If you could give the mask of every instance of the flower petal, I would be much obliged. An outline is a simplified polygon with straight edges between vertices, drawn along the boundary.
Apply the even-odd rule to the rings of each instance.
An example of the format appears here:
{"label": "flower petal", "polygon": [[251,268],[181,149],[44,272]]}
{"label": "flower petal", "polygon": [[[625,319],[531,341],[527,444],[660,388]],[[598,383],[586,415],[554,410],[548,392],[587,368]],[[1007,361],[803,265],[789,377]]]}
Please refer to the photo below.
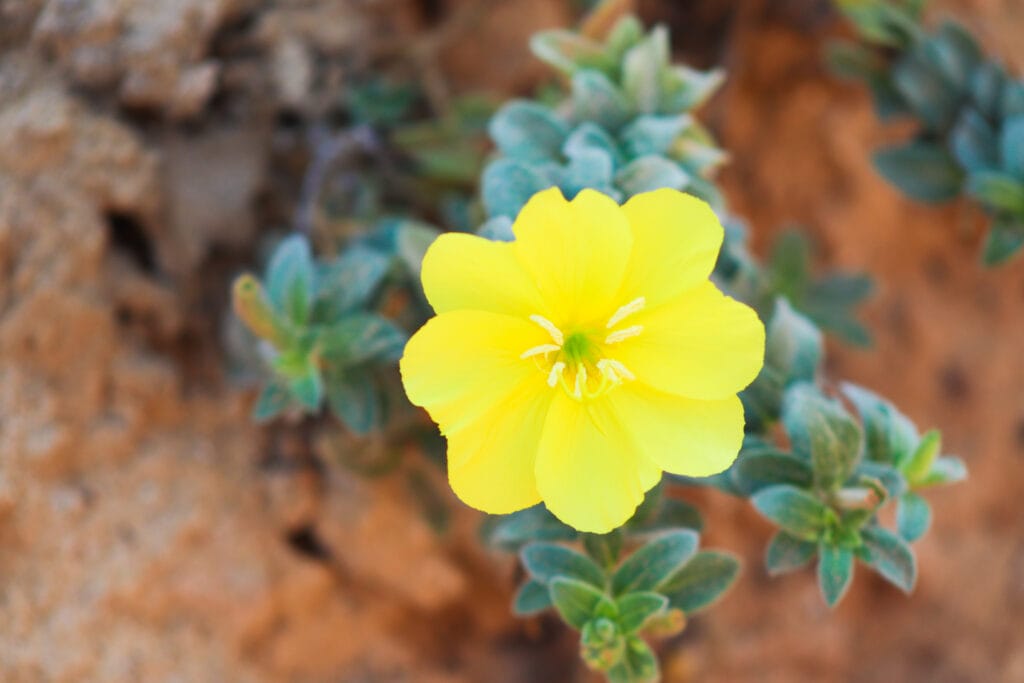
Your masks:
{"label": "flower petal", "polygon": [[628,218],[634,239],[634,245],[621,296],[621,301],[629,301],[644,295],[648,306],[654,306],[669,300],[708,279],[715,265],[724,237],[724,230],[718,218],[707,203],[696,197],[668,188],[635,195],[622,208]]}
{"label": "flower petal", "polygon": [[523,351],[550,341],[546,331],[529,321],[483,311],[451,311],[430,319],[407,343],[400,367],[404,387],[411,402],[425,408],[446,434],[453,432],[484,414],[497,409],[530,387],[547,389],[545,375],[532,360],[519,358]]}
{"label": "flower petal", "polygon": [[557,187],[535,194],[521,211],[513,226],[516,239],[513,243],[524,267],[536,283],[544,300],[550,307],[550,319],[562,329],[582,324],[603,323],[618,306],[615,302],[628,263],[632,242],[629,223],[621,208],[612,198],[592,190],[583,190],[570,202],[566,201]]}
{"label": "flower petal", "polygon": [[522,391],[498,408],[483,415],[470,424],[448,435],[448,469],[449,481],[456,495],[469,506],[491,514],[507,514],[536,504],[542,499],[537,491],[535,469],[536,455],[549,405],[554,394],[548,386]]}
{"label": "flower petal", "polygon": [[705,400],[723,399],[735,394],[753,381],[763,365],[765,335],[764,326],[751,308],[723,294],[709,281],[664,304],[635,314],[628,321],[642,327],[642,333],[608,348],[608,353],[623,363],[642,382],[656,389],[681,396]]}
{"label": "flower petal", "polygon": [[722,400],[706,401],[689,399],[654,390],[637,383],[629,383],[611,392],[607,397],[622,423],[629,425],[641,454],[665,471],[675,474],[696,477],[711,476],[728,468],[737,457],[744,438],[744,411],[740,400],[736,395]]}
{"label": "flower petal", "polygon": [[438,314],[456,310],[481,310],[527,318],[533,314],[543,314],[544,308],[537,287],[517,259],[515,247],[511,243],[491,241],[477,236],[459,233],[447,233],[438,237],[428,249],[423,260],[421,276],[427,300]]}
{"label": "flower petal", "polygon": [[639,475],[641,466],[629,434],[616,418],[605,401],[580,402],[557,390],[553,396],[537,454],[536,471],[538,489],[548,509],[563,522],[583,532],[605,533],[622,525],[631,517],[644,496],[644,489]]}

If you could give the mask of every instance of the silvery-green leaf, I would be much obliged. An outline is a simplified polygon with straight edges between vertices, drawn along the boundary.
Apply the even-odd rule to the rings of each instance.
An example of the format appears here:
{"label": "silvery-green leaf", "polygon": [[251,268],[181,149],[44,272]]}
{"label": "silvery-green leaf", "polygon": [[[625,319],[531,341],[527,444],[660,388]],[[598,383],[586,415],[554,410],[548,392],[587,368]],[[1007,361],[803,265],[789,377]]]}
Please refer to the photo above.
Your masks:
{"label": "silvery-green leaf", "polygon": [[818,582],[823,596],[828,606],[833,607],[843,598],[852,582],[854,566],[854,555],[849,549],[822,543],[819,547]]}
{"label": "silvery-green leaf", "polygon": [[418,221],[404,220],[398,228],[396,236],[396,250],[397,254],[415,281],[419,282],[423,258],[427,250],[440,234],[439,230],[432,226]]}
{"label": "silvery-green leaf", "polygon": [[657,113],[660,104],[662,69],[668,65],[669,56],[668,32],[664,26],[658,26],[642,41],[627,52],[622,63],[622,83],[629,101],[635,110],[642,113]]}
{"label": "silvery-green leaf", "polygon": [[767,331],[765,358],[765,363],[779,370],[785,378],[787,383],[795,381],[813,381],[820,367],[823,354],[823,341],[821,332],[811,321],[793,309],[785,299],[778,297]]}
{"label": "silvery-green leaf", "polygon": [[308,320],[314,293],[315,268],[309,244],[303,235],[293,235],[282,241],[276,248],[267,268],[267,292],[271,301],[293,324],[304,325]]}
{"label": "silvery-green leaf", "polygon": [[290,408],[293,404],[293,396],[284,382],[275,379],[270,381],[262,390],[252,412],[252,419],[258,422],[263,422],[273,419]]}
{"label": "silvery-green leaf", "polygon": [[565,621],[576,629],[580,629],[597,614],[603,605],[614,605],[602,592],[588,583],[564,576],[559,575],[550,580],[549,587],[551,599],[556,609]]}
{"label": "silvery-green leaf", "polygon": [[365,306],[373,293],[379,286],[390,266],[391,258],[380,250],[360,244],[350,246],[336,259],[319,268],[317,293],[314,311],[315,319],[327,321],[333,320],[347,312]]}
{"label": "silvery-green leaf", "polygon": [[751,503],[763,515],[794,536],[807,540],[817,540],[828,524],[831,511],[821,500],[804,490],[788,485],[779,485],[762,489],[751,497]]}
{"label": "silvery-green leaf", "polygon": [[843,383],[842,390],[854,405],[859,413],[864,426],[868,459],[899,466],[911,457],[917,446],[920,438],[917,429],[912,422],[891,403],[865,388],[849,383]]}
{"label": "silvery-green leaf", "polygon": [[695,70],[682,64],[669,67],[663,74],[660,112],[685,112],[700,106],[720,87],[725,78],[725,72],[719,68],[704,72]]}
{"label": "silvery-green leaf", "polygon": [[563,169],[559,185],[567,199],[573,199],[577,193],[584,189],[589,188],[597,190],[616,199],[617,190],[611,186],[614,162],[611,157],[604,151],[597,149],[581,149],[572,154],[567,165]]}
{"label": "silvery-green leaf", "polygon": [[971,77],[970,87],[972,99],[983,115],[992,120],[996,120],[1000,114],[1002,94],[1004,89],[1008,82],[1005,72],[1001,66],[991,62],[983,62],[975,70]]}
{"label": "silvery-green leaf", "polygon": [[701,610],[718,600],[731,586],[738,576],[740,567],[739,560],[731,554],[714,551],[703,551],[697,554],[659,590],[669,598],[671,607],[680,609],[687,614],[692,614]]}
{"label": "silvery-green leaf", "polygon": [[526,161],[538,161],[558,158],[563,144],[569,132],[568,126],[549,109],[541,104],[529,101],[517,100],[503,106],[492,118],[488,127],[490,135],[501,152],[507,156]]}
{"label": "silvery-green leaf", "polygon": [[536,33],[530,38],[530,48],[535,56],[561,72],[571,75],[584,68],[608,69],[614,66],[614,62],[606,53],[602,45],[574,31],[562,30],[549,30]]}
{"label": "silvery-green leaf", "polygon": [[1018,221],[1004,217],[999,217],[993,221],[986,239],[983,249],[982,258],[985,265],[994,266],[1004,263],[1019,252],[1024,245],[1024,220]]}
{"label": "silvery-green leaf", "polygon": [[514,613],[521,616],[528,616],[542,611],[552,606],[551,596],[547,584],[532,579],[525,582],[519,589],[514,600],[513,609]]}
{"label": "silvery-green leaf", "polygon": [[692,119],[688,114],[669,116],[643,115],[632,120],[621,132],[619,136],[620,142],[625,153],[630,159],[648,155],[664,155],[685,128],[691,124]]}
{"label": "silvery-green leaf", "polygon": [[626,95],[602,72],[587,69],[574,75],[571,84],[571,96],[573,117],[578,123],[591,122],[611,131],[618,130],[632,115],[632,107]]}
{"label": "silvery-green leaf", "polygon": [[960,90],[967,89],[972,72],[982,59],[981,50],[971,35],[959,24],[947,21],[942,24],[932,39],[928,42],[929,54],[950,83]]}
{"label": "silvery-green leaf", "polygon": [[691,530],[679,530],[664,535],[644,545],[624,561],[612,576],[612,594],[619,595],[636,591],[656,590],[664,583],[690,559],[696,551],[699,541],[699,535]]}
{"label": "silvery-green leaf", "polygon": [[495,241],[510,242],[514,240],[514,234],[512,228],[513,223],[511,217],[504,215],[501,215],[491,218],[478,228],[477,234],[487,239]]}
{"label": "silvery-green leaf", "polygon": [[916,141],[900,147],[887,148],[875,153],[873,160],[876,168],[884,177],[912,198],[927,202],[941,202],[955,198],[959,194],[963,179],[963,171],[957,162],[944,147]]}
{"label": "silvery-green leaf", "polygon": [[868,555],[866,561],[883,577],[907,593],[912,592],[916,581],[917,569],[913,553],[907,544],[899,536],[888,530],[877,526],[871,526],[863,528],[861,533]]}
{"label": "silvery-green leaf", "polygon": [[966,186],[966,191],[984,205],[999,213],[1024,216],[1024,181],[1003,173],[992,171],[979,171],[968,175]]}
{"label": "silvery-green leaf", "polygon": [[483,202],[489,217],[504,216],[514,219],[524,204],[535,194],[554,185],[554,181],[548,177],[545,167],[504,158],[492,162],[485,169],[481,181]]}
{"label": "silvery-green leaf", "polygon": [[815,555],[819,546],[814,542],[801,539],[791,535],[784,531],[779,531],[773,537],[767,548],[765,563],[769,575],[776,576],[797,570],[807,565]]}
{"label": "silvery-green leaf", "polygon": [[909,543],[913,543],[925,535],[931,523],[931,510],[927,501],[919,495],[913,492],[908,492],[899,498],[897,509],[897,527],[902,538]]}
{"label": "silvery-green leaf", "polygon": [[564,546],[552,543],[538,542],[524,547],[520,554],[525,567],[532,577],[544,583],[549,583],[557,577],[569,577],[589,584],[602,590],[607,580],[604,571],[588,556]]}
{"label": "silvery-green leaf", "polygon": [[958,110],[959,102],[958,93],[934,64],[923,55],[916,52],[910,52],[893,67],[891,74],[893,84],[909,105],[915,114],[920,119],[932,130],[941,131],[951,124]]}
{"label": "silvery-green leaf", "polygon": [[824,396],[812,384],[800,383],[787,390],[784,398],[782,417],[794,454],[806,459],[812,464],[815,487],[825,491],[833,490],[845,482],[853,470],[860,455],[862,438],[861,429],[839,403]]}
{"label": "silvery-green leaf", "polygon": [[641,629],[648,620],[668,608],[669,600],[663,595],[650,591],[630,592],[616,600],[619,612],[618,623],[623,634],[633,633]]}
{"label": "silvery-green leaf", "polygon": [[950,484],[962,481],[967,478],[967,469],[965,464],[960,458],[953,456],[943,456],[936,459],[928,475],[918,482],[918,485],[922,487],[943,484]]}
{"label": "silvery-green leaf", "polygon": [[972,109],[965,109],[951,135],[951,146],[958,162],[966,169],[971,172],[986,169],[992,169],[997,167],[999,163],[999,148],[995,132],[986,120],[976,111]]}
{"label": "silvery-green leaf", "polygon": [[616,174],[614,180],[616,185],[628,196],[663,188],[682,190],[690,183],[690,176],[676,164],[661,156],[645,156],[635,160],[619,170]]}
{"label": "silvery-green leaf", "polygon": [[1006,172],[1014,176],[1019,180],[1024,181],[1024,114],[1007,119],[1004,123],[1000,138],[999,148],[1002,165]]}
{"label": "silvery-green leaf", "polygon": [[383,421],[383,410],[380,392],[371,374],[363,368],[351,368],[347,370],[340,370],[327,377],[326,392],[329,408],[354,434],[365,435],[379,428]]}

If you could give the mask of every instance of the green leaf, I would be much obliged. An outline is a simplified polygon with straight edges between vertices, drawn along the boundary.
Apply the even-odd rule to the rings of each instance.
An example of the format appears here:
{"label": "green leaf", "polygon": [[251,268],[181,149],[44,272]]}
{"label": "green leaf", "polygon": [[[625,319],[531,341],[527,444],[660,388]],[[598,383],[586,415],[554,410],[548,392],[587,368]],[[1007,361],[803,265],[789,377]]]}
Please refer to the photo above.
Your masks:
{"label": "green leaf", "polygon": [[989,171],[979,171],[969,175],[966,184],[966,191],[984,205],[996,212],[1002,212],[1024,216],[1024,182],[1004,173]]}
{"label": "green leaf", "polygon": [[777,485],[760,490],[751,497],[751,503],[760,513],[794,536],[807,540],[817,540],[828,524],[832,512],[824,503],[810,493],[789,485]]}
{"label": "green leaf", "polygon": [[912,422],[891,403],[865,388],[849,383],[843,383],[842,390],[858,411],[864,426],[867,456],[870,460],[901,466],[914,452],[920,439],[917,429]]}
{"label": "green leaf", "polygon": [[662,72],[660,111],[667,112],[679,112],[688,111],[701,105],[720,87],[725,78],[725,71],[721,69],[713,69],[709,71],[699,71],[682,64],[677,64],[670,66]]}
{"label": "green leaf", "polygon": [[624,152],[628,158],[636,158],[648,155],[664,155],[680,135],[692,122],[691,117],[685,114],[670,116],[642,115],[636,118],[621,132],[619,138]]}
{"label": "green leaf", "polygon": [[1024,113],[1009,119],[1005,121],[1001,132],[999,149],[1003,168],[1010,174],[1020,180],[1024,180]]}
{"label": "green leaf", "polygon": [[572,75],[581,69],[590,67],[602,69],[611,68],[615,64],[606,53],[602,45],[574,31],[562,30],[549,30],[536,33],[530,38],[530,48],[535,56],[566,75]]}
{"label": "green leaf", "polygon": [[959,194],[963,179],[963,173],[956,161],[945,148],[927,143],[915,141],[901,147],[893,147],[881,150],[874,155],[874,163],[880,174],[910,197],[925,202],[943,202],[954,198]]}
{"label": "green leaf", "polygon": [[968,88],[971,75],[983,57],[981,50],[971,35],[960,25],[946,20],[939,28],[936,34],[928,43],[928,54],[943,73],[948,81],[960,92]]}
{"label": "green leaf", "polygon": [[656,113],[660,104],[661,92],[661,71],[669,62],[668,30],[663,26],[658,26],[642,41],[633,47],[625,54],[622,64],[622,83],[626,94],[635,109],[642,113]]}
{"label": "green leaf", "polygon": [[819,557],[817,573],[819,586],[826,603],[830,607],[834,607],[846,593],[852,581],[854,565],[854,555],[849,549],[821,543],[819,547]]}
{"label": "green leaf", "polygon": [[809,279],[810,246],[805,236],[794,230],[788,230],[777,239],[772,249],[769,264],[769,269],[773,290],[785,297],[795,301],[800,299],[801,295],[806,287]]}
{"label": "green leaf", "polygon": [[653,514],[646,518],[629,524],[629,532],[636,534],[643,534],[660,532],[680,528],[685,528],[700,532],[704,526],[699,510],[688,502],[676,499],[666,498],[660,502]]}
{"label": "green leaf", "polygon": [[631,634],[641,629],[647,621],[667,608],[669,603],[668,598],[658,593],[647,591],[632,592],[617,599],[618,613],[618,624],[624,634]]}
{"label": "green leaf", "polygon": [[794,310],[784,298],[776,299],[774,312],[768,325],[765,354],[765,364],[780,370],[787,384],[794,381],[813,381],[821,364],[823,355],[823,345],[822,334],[812,322]]}
{"label": "green leaf", "polygon": [[396,252],[412,278],[415,282],[419,282],[423,259],[427,250],[439,236],[440,232],[437,228],[427,224],[411,220],[403,220],[398,228],[395,239],[396,243]]}
{"label": "green leaf", "polygon": [[294,235],[285,239],[277,246],[267,268],[267,293],[272,303],[295,325],[305,325],[308,320],[314,293],[314,265],[309,244],[305,237],[300,235]]}
{"label": "green leaf", "polygon": [[580,639],[580,656],[589,668],[599,671],[607,671],[622,661],[625,651],[626,641],[618,625],[608,617],[599,617],[587,622],[581,630]]}
{"label": "green leaf", "polygon": [[606,585],[606,577],[604,571],[587,556],[564,546],[541,542],[528,545],[521,552],[521,558],[526,569],[535,579],[548,584],[557,577],[567,577],[585,582],[600,589]]}
{"label": "green leaf", "polygon": [[861,429],[839,403],[823,396],[813,385],[805,383],[796,385],[787,390],[783,403],[782,421],[789,435],[794,453],[809,460],[813,469],[814,484],[818,489],[826,491],[834,490],[848,478],[856,465],[860,453],[862,437]]}
{"label": "green leaf", "polygon": [[644,545],[624,561],[613,575],[611,584],[612,594],[618,596],[629,592],[655,590],[668,579],[694,555],[699,543],[699,535],[691,530],[681,530],[668,533]]}
{"label": "green leaf", "polygon": [[355,434],[365,435],[379,428],[383,422],[383,410],[380,392],[371,374],[363,368],[352,368],[333,373],[327,377],[326,390],[328,404],[334,414]]}
{"label": "green leaf", "polygon": [[577,123],[591,122],[609,131],[615,131],[627,122],[633,112],[627,96],[604,74],[596,71],[586,70],[573,75],[571,86],[572,90],[571,95],[573,118]]}
{"label": "green leaf", "polygon": [[916,563],[913,553],[905,541],[889,530],[876,526],[864,527],[861,532],[865,547],[868,553],[866,561],[885,579],[907,593],[912,592],[916,581]]}
{"label": "green leaf", "polygon": [[512,219],[504,215],[499,215],[488,220],[477,229],[477,234],[482,237],[495,241],[510,242],[514,240],[514,234],[512,230]]}
{"label": "green leaf", "polygon": [[740,566],[739,560],[730,554],[716,551],[702,551],[692,558],[661,590],[669,599],[671,607],[680,609],[687,614],[693,614],[709,606],[723,596],[738,577]]}
{"label": "green leaf", "polygon": [[841,78],[853,80],[867,80],[877,77],[886,70],[886,65],[876,49],[871,47],[850,41],[842,41],[834,40],[826,43],[826,62],[833,73]]}
{"label": "green leaf", "polygon": [[918,487],[926,487],[935,485],[956,483],[967,479],[967,469],[965,464],[960,458],[953,456],[943,456],[936,459],[930,472],[921,480],[917,484]]}
{"label": "green leaf", "polygon": [[390,321],[376,314],[358,313],[348,316],[321,331],[317,340],[323,357],[334,363],[345,366],[350,366],[369,361],[395,362],[401,357],[407,337],[405,333]]}
{"label": "green leaf", "polygon": [[959,101],[958,94],[940,70],[922,52],[910,52],[891,69],[891,77],[894,85],[916,115],[933,131],[941,131],[950,126],[957,112]]}
{"label": "green leaf", "polygon": [[987,236],[982,255],[982,260],[986,266],[996,266],[1004,263],[1018,253],[1024,244],[1024,219],[1017,221],[1005,218],[997,218],[993,223]]}
{"label": "green leaf", "polygon": [[311,365],[307,372],[300,376],[289,379],[289,390],[294,397],[307,411],[314,412],[318,411],[323,398],[324,390],[323,382],[319,371]]}
{"label": "green leaf", "polygon": [[286,385],[276,380],[271,380],[262,390],[252,412],[252,419],[258,422],[263,422],[273,419],[290,408],[294,398]]}
{"label": "green leaf", "polygon": [[641,193],[663,188],[682,190],[689,184],[690,176],[675,163],[662,156],[649,155],[634,160],[621,169],[615,174],[614,183],[628,196],[633,196]]}
{"label": "green leaf", "polygon": [[784,531],[779,531],[774,535],[767,548],[765,563],[769,575],[776,576],[797,570],[807,565],[817,552],[818,547],[816,543],[795,537]]}
{"label": "green leaf", "polygon": [[598,150],[606,153],[613,161],[616,166],[622,162],[622,155],[616,143],[604,128],[590,121],[585,121],[574,129],[567,139],[562,150],[563,155],[569,158],[585,150]]}
{"label": "green leaf", "polygon": [[755,452],[746,454],[742,452],[731,469],[731,476],[737,487],[744,495],[750,495],[764,488],[780,484],[790,484],[800,488],[805,488],[811,485],[813,477],[813,470],[807,461],[782,452]]}
{"label": "green leaf", "polygon": [[330,321],[339,317],[345,313],[366,306],[373,293],[379,286],[390,266],[390,257],[378,250],[361,244],[356,244],[349,247],[335,260],[325,265],[319,270],[315,309],[317,319]]}
{"label": "green leaf", "polygon": [[897,507],[897,526],[900,536],[909,543],[913,543],[925,535],[931,523],[931,509],[928,503],[923,497],[913,492],[907,492],[899,499]]}
{"label": "green leaf", "polygon": [[1009,119],[1024,115],[1024,82],[1010,82],[1003,91],[1001,113],[1003,119]]}
{"label": "green leaf", "polygon": [[999,148],[995,132],[987,121],[976,110],[967,108],[963,113],[951,134],[951,147],[958,162],[969,172],[996,168],[999,164]]}
{"label": "green leaf", "polygon": [[902,473],[893,466],[888,464],[871,461],[864,461],[859,464],[856,473],[861,482],[873,486],[875,482],[882,487],[879,493],[882,498],[895,498],[903,494],[907,488],[907,483]]}
{"label": "green leaf", "polygon": [[524,204],[536,193],[554,185],[542,168],[519,161],[503,158],[492,162],[485,168],[481,181],[483,202],[489,217],[504,216],[514,219]]}
{"label": "green leaf", "polygon": [[941,433],[935,429],[924,434],[912,456],[908,459],[902,469],[907,480],[911,485],[925,477],[930,470],[941,449]]}
{"label": "green leaf", "polygon": [[990,62],[985,62],[977,67],[972,75],[970,84],[971,96],[982,114],[991,120],[998,120],[1001,108],[1001,97],[1008,80],[1003,68],[997,64]]}
{"label": "green leaf", "polygon": [[636,635],[628,637],[622,661],[607,672],[608,683],[656,683],[660,680],[660,676],[657,658],[647,643]]}
{"label": "green leaf", "polygon": [[614,608],[613,604],[601,590],[586,582],[560,575],[551,579],[549,586],[551,600],[558,612],[566,622],[577,629],[582,629],[586,623],[601,611],[603,606]]}
{"label": "green leaf", "polygon": [[514,600],[513,609],[515,614],[521,616],[528,616],[545,610],[553,605],[550,592],[547,585],[537,580],[528,580],[519,589]]}
{"label": "green leaf", "polygon": [[618,200],[619,192],[612,187],[613,168],[614,164],[612,159],[606,152],[596,149],[584,149],[575,152],[570,156],[568,164],[562,168],[559,185],[565,197],[571,200],[582,190],[588,188],[595,189]]}
{"label": "green leaf", "polygon": [[539,541],[568,541],[576,538],[578,533],[555,518],[541,503],[537,505],[508,515],[490,518],[488,542],[497,546],[513,550],[528,542]]}
{"label": "green leaf", "polygon": [[569,133],[567,125],[562,121],[548,108],[535,102],[520,100],[515,100],[502,107],[491,120],[488,129],[491,137],[500,151],[507,156],[524,161],[540,161],[558,158],[563,144]]}
{"label": "green leaf", "polygon": [[604,534],[593,534],[589,533],[583,534],[583,541],[584,547],[590,557],[594,559],[599,565],[605,568],[612,568],[617,562],[623,546],[623,536],[620,530]]}

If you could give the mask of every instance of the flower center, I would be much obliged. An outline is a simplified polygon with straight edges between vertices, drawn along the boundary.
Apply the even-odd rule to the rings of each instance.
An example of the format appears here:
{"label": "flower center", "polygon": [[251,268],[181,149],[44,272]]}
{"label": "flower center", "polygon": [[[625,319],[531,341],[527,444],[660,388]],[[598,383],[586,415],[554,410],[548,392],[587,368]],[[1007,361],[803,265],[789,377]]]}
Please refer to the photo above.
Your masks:
{"label": "flower center", "polygon": [[573,399],[580,400],[596,398],[625,382],[634,380],[635,376],[624,364],[609,355],[609,347],[642,333],[642,325],[632,325],[616,329],[621,322],[633,314],[643,309],[645,305],[645,297],[639,297],[621,307],[610,317],[603,330],[581,329],[566,334],[549,320],[539,315],[530,315],[530,320],[547,331],[551,338],[551,343],[545,343],[527,350],[520,355],[521,359],[532,359],[540,370],[546,374],[548,385],[552,387],[561,386]]}

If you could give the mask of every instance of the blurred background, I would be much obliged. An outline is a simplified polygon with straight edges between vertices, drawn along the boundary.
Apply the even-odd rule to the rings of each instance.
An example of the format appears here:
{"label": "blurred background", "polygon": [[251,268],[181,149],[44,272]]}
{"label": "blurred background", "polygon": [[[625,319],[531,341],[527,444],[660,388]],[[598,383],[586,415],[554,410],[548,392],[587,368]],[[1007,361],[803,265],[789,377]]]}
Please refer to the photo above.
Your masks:
{"label": "blurred background", "polygon": [[[442,472],[417,453],[391,453],[386,473],[344,456],[351,443],[305,442],[296,431],[256,426],[248,418],[255,392],[234,369],[228,293],[232,275],[259,266],[269,237],[310,222],[327,240],[358,232],[361,220],[394,205],[441,226],[459,222],[487,149],[481,128],[494,102],[548,88],[553,77],[528,51],[535,30],[574,24],[589,3],[563,0],[0,0],[0,680],[11,683],[102,681],[561,683],[592,681],[576,657],[576,637],[553,618],[514,619],[508,607],[518,576],[514,557],[485,550],[476,537],[481,515],[462,507],[446,489]],[[935,529],[918,546],[921,578],[911,598],[862,571],[846,600],[830,614],[809,571],[769,581],[760,558],[771,529],[745,502],[712,492],[692,493],[707,519],[704,543],[741,553],[745,572],[724,600],[659,648],[666,681],[1024,681],[1024,323],[1024,261],[985,271],[976,259],[985,221],[964,204],[932,209],[907,200],[872,171],[868,152],[907,130],[877,123],[865,91],[832,78],[823,65],[822,44],[846,29],[825,0],[642,0],[635,4],[644,21],[669,24],[677,56],[695,67],[723,66],[729,78],[702,115],[732,159],[720,176],[732,210],[749,220],[756,251],[793,224],[807,228],[823,265],[872,273],[879,288],[863,314],[875,347],[855,350],[831,340],[829,376],[856,381],[893,399],[921,428],[941,427],[947,450],[966,459],[970,481],[935,493]],[[1019,75],[1024,64],[1024,5],[1018,0],[933,1],[931,15],[955,14]]]}

